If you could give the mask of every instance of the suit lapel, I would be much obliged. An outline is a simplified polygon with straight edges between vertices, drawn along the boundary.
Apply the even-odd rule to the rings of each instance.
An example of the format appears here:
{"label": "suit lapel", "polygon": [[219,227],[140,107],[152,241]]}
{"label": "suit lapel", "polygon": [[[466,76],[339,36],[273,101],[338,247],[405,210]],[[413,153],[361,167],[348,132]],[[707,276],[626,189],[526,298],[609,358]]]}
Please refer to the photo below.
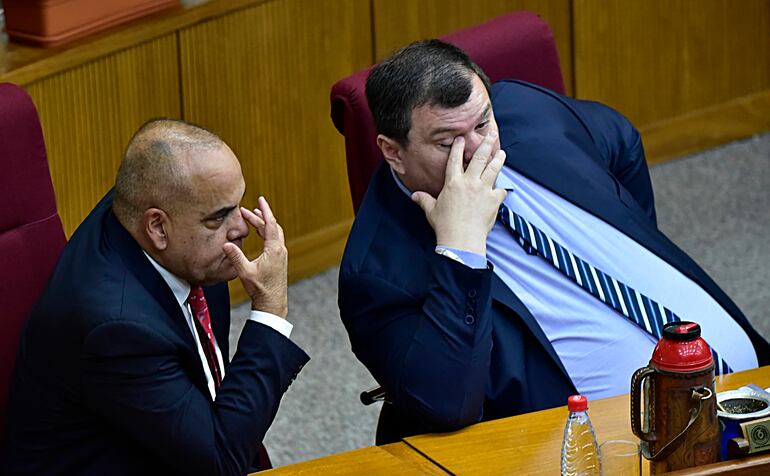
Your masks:
{"label": "suit lapel", "polygon": [[109,242],[118,254],[126,267],[165,312],[171,327],[178,335],[185,344],[184,349],[193,369],[193,381],[205,395],[210,396],[206,382],[205,372],[200,364],[200,359],[195,341],[180,307],[170,288],[148,260],[134,239],[117,220],[110,210],[106,216],[105,230]]}
{"label": "suit lapel", "polygon": [[[435,233],[428,222],[422,209],[401,189],[398,186],[387,163],[383,161],[376,173],[376,180],[378,183],[378,188],[382,188],[386,197],[386,203],[392,204],[391,207],[399,217],[398,219],[404,223],[406,228],[412,235],[421,248],[428,249],[432,252],[435,247]],[[371,217],[363,217],[368,220]]]}
{"label": "suit lapel", "polygon": [[[506,153],[506,166],[612,226],[670,264],[713,294],[720,291],[695,263],[660,232],[632,197],[602,163],[602,154],[594,142],[590,132],[581,121],[576,120],[577,114],[544,111],[538,116],[533,116],[531,110],[502,96],[493,98],[495,114],[499,123],[501,144]],[[496,278],[493,282],[494,297],[514,311],[529,328],[533,334],[564,371],[563,365],[535,319],[503,282]],[[571,106],[555,96],[564,106],[559,111],[571,110]]]}
{"label": "suit lapel", "polygon": [[691,259],[657,229],[630,195],[616,179],[596,162],[575,157],[555,149],[559,144],[552,145],[530,140],[526,144],[514,142],[505,148],[507,155],[506,165],[585,211],[601,219],[661,258],[691,279],[703,286],[712,293],[711,281]]}
{"label": "suit lapel", "polygon": [[229,292],[226,282],[216,285],[204,287],[204,292],[209,310],[213,331],[224,361],[225,367],[229,361],[229,341],[230,321]]}
{"label": "suit lapel", "polygon": [[529,141],[525,143],[515,143],[506,147],[507,159],[505,165],[582,209],[598,217],[622,231],[639,227],[627,205],[620,200],[619,183],[605,170],[592,160],[583,160],[579,157],[567,158],[550,144]]}
{"label": "suit lapel", "polygon": [[[532,116],[531,111],[517,103],[495,95],[492,100],[500,129],[500,139],[507,156],[506,165],[585,211],[601,219],[641,245],[700,286],[716,300],[742,327],[752,338],[757,348],[770,355],[770,349],[751,326],[737,307],[706,273],[689,256],[658,230],[631,195],[606,168],[602,163],[602,155],[593,141],[591,133],[574,112],[567,119],[561,113],[541,111],[539,116]],[[572,110],[571,106],[558,97],[554,96],[563,106],[562,111]]]}
{"label": "suit lapel", "polygon": [[[388,169],[386,163],[377,171],[379,183],[386,191],[388,203],[392,203],[399,212],[400,217],[409,229],[413,230],[417,245],[427,253],[432,253],[435,246],[434,232],[427,221],[422,210],[407,197],[397,186]],[[561,361],[537,322],[522,302],[517,298],[497,275],[493,272],[492,281],[492,298],[507,307],[520,318],[561,370],[567,380],[571,381]]]}

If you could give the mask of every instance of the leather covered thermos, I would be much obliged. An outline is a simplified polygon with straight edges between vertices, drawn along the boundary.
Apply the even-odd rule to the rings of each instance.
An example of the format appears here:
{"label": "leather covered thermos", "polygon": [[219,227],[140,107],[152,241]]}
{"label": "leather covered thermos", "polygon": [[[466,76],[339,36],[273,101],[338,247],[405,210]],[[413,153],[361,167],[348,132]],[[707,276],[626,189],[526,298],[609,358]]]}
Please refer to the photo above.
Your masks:
{"label": "leather covered thermos", "polygon": [[666,324],[648,366],[637,370],[631,379],[631,413],[632,431],[640,439],[643,457],[651,461],[651,475],[716,462],[720,460],[720,427],[717,417],[714,364],[710,348],[700,336],[701,330],[697,323],[681,321]]}

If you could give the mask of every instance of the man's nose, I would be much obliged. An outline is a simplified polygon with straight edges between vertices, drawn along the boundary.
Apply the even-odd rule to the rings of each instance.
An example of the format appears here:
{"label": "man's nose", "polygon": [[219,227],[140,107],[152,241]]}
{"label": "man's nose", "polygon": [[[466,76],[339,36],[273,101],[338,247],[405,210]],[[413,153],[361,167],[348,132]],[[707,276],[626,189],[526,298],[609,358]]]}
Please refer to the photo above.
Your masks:
{"label": "man's nose", "polygon": [[477,149],[480,146],[484,139],[484,135],[479,134],[475,132],[473,132],[464,136],[465,140],[464,158],[466,162],[470,160]]}
{"label": "man's nose", "polygon": [[245,238],[249,233],[249,229],[248,225],[243,217],[242,217],[240,212],[239,212],[233,216],[233,223],[228,231],[227,236],[228,240],[232,241]]}

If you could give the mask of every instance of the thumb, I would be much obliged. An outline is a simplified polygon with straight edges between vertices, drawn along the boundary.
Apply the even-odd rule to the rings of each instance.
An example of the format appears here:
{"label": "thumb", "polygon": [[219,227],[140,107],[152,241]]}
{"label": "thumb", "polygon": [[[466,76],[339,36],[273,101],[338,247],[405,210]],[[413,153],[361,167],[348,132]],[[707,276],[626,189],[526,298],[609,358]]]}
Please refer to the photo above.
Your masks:
{"label": "thumb", "polygon": [[225,243],[223,246],[223,250],[235,269],[237,274],[240,276],[242,276],[246,269],[246,265],[248,261],[244,253],[239,247],[232,243]]}
{"label": "thumb", "polygon": [[421,191],[417,191],[412,194],[411,199],[427,214],[435,207],[436,199],[429,194],[425,192]]}
{"label": "thumb", "polygon": [[496,201],[498,206],[504,201],[507,196],[508,192],[506,189],[502,188],[498,188],[494,190],[495,196]]}

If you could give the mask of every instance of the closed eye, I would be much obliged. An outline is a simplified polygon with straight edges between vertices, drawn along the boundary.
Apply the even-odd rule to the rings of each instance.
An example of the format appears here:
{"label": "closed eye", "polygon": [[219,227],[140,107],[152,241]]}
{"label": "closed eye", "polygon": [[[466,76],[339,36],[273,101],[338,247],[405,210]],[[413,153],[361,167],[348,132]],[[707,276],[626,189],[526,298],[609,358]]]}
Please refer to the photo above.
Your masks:
{"label": "closed eye", "polygon": [[224,223],[227,217],[225,216],[219,216],[215,217],[210,217],[204,220],[205,226],[210,229],[217,229],[221,227]]}
{"label": "closed eye", "polygon": [[207,216],[203,219],[207,226],[211,228],[216,228],[220,226],[227,218],[233,211],[237,210],[238,206],[229,206],[218,210],[211,214]]}

